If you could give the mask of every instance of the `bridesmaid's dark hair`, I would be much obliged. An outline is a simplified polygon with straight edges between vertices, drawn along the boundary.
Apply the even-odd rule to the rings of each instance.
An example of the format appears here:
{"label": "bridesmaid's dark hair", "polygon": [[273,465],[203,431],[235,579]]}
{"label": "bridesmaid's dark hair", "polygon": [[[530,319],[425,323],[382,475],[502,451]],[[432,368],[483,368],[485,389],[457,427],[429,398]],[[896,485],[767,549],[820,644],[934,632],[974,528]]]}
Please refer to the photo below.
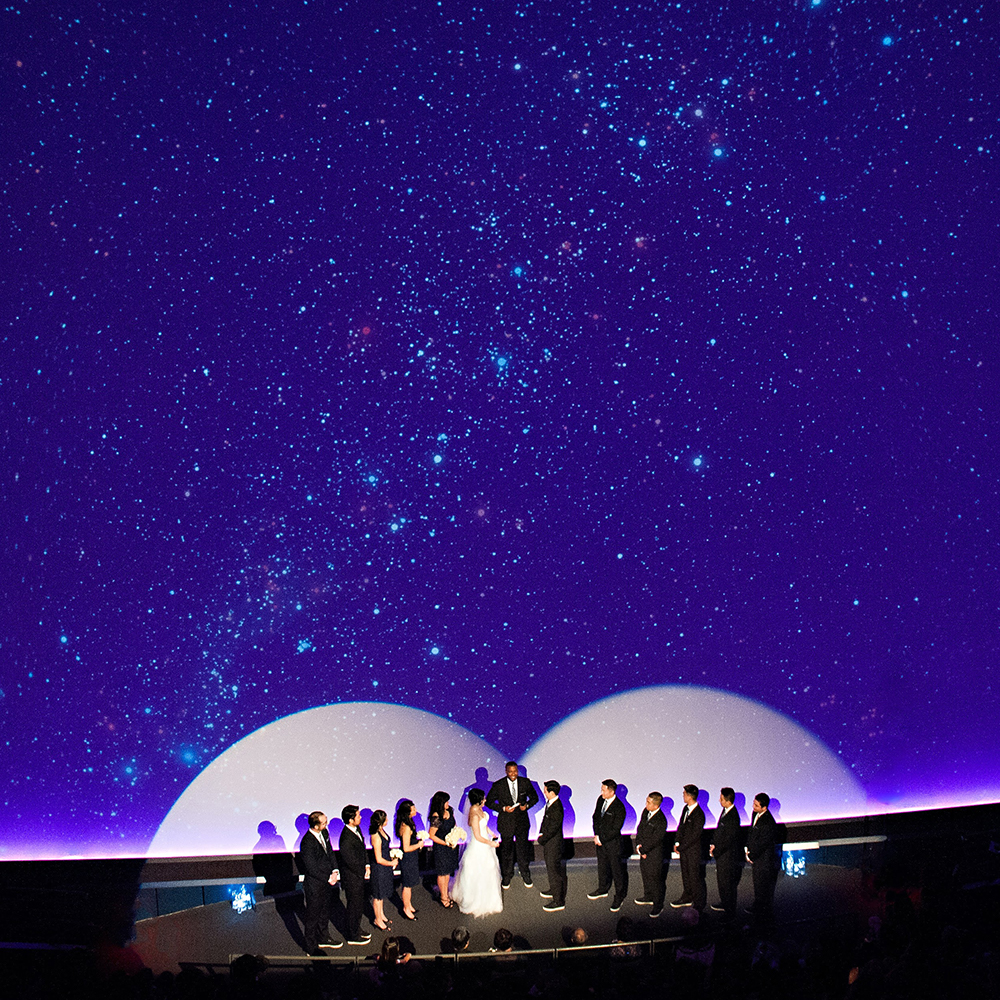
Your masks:
{"label": "bridesmaid's dark hair", "polygon": [[410,815],[410,811],[414,804],[412,800],[406,799],[402,799],[398,806],[394,822],[394,831],[397,838],[401,840],[401,829],[404,825],[410,827],[412,833],[415,834],[416,830],[415,824]]}
{"label": "bridesmaid's dark hair", "polygon": [[439,819],[444,819],[444,806],[449,801],[450,797],[449,793],[440,790],[435,793],[430,802],[428,817],[436,817]]}
{"label": "bridesmaid's dark hair", "polygon": [[374,835],[383,825],[387,819],[387,814],[384,810],[378,809],[373,812],[369,824],[369,834]]}
{"label": "bridesmaid's dark hair", "polygon": [[485,799],[485,793],[482,789],[474,788],[468,792],[468,800],[471,805],[481,805]]}

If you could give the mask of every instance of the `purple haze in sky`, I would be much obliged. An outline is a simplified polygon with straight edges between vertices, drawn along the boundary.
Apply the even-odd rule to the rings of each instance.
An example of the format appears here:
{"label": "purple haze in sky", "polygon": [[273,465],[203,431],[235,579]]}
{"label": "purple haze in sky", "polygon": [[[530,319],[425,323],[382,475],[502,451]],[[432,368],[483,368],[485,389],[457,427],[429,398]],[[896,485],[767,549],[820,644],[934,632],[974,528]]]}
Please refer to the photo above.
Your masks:
{"label": "purple haze in sky", "polygon": [[291,713],[338,701],[389,701],[440,714],[516,757],[572,713],[611,694],[662,683],[713,687],[762,702],[819,736],[877,802],[975,802],[1000,795],[1000,698],[993,673],[998,648],[996,19],[989,4],[801,0],[778,3],[526,2],[441,3],[142,4],[117,12],[103,4],[14,4],[0,13],[4,233],[0,293],[4,539],[0,729],[5,755],[0,842],[41,853],[143,853],[173,802],[211,760],[253,731]]}

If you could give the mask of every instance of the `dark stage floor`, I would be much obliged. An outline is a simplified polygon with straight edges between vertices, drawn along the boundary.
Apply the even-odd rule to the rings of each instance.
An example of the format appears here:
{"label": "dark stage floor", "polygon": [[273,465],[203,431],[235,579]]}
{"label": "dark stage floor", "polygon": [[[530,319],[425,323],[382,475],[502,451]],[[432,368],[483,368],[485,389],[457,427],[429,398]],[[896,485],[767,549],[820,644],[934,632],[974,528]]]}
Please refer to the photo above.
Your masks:
{"label": "dark stage floor", "polygon": [[[637,939],[666,938],[685,932],[684,911],[666,907],[658,920],[649,918],[649,908],[636,905],[632,900],[642,892],[636,861],[629,864],[629,897],[618,914],[610,912],[610,897],[593,902],[585,896],[596,884],[596,863],[590,860],[572,862],[568,867],[569,889],[565,911],[545,914],[538,889],[546,887],[544,867],[538,864],[533,888],[525,887],[518,876],[504,895],[503,913],[478,919],[441,907],[426,888],[414,889],[414,902],[420,913],[416,922],[406,920],[398,910],[398,900],[386,908],[393,921],[390,933],[410,939],[414,955],[440,955],[453,928],[462,924],[471,931],[470,953],[487,951],[499,926],[511,929],[520,948],[565,948],[571,929],[582,926],[588,933],[588,944],[604,944],[613,940],[618,919],[626,915],[635,921]],[[302,950],[302,894],[278,898],[258,898],[256,910],[239,915],[226,901],[137,922],[134,949],[152,971],[176,971],[184,964],[227,966],[232,956],[245,953],[264,954],[280,965],[281,959],[308,964]],[[862,875],[858,869],[818,864],[809,866],[802,878],[779,877],[775,901],[776,926],[780,927],[863,912]],[[345,947],[329,953],[333,961],[377,953],[387,933],[372,928],[372,940],[366,947]],[[681,890],[679,869],[673,864],[667,879],[667,900],[679,897]],[[745,873],[740,889],[740,906],[752,903],[752,888],[749,873]],[[707,928],[721,927],[722,916],[707,909],[701,918]],[[709,903],[717,901],[714,867],[708,866]],[[344,912],[338,899],[334,913],[334,924],[340,931]]]}

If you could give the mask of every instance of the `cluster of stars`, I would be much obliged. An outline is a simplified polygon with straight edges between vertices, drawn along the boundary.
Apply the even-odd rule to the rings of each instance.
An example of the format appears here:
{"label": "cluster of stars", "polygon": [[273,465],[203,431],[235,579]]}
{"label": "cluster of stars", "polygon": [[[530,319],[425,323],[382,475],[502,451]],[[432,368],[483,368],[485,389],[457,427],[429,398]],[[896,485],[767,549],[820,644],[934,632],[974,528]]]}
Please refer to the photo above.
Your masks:
{"label": "cluster of stars", "polygon": [[[27,7],[2,14],[11,69],[2,83],[10,135],[3,186],[8,226],[4,308],[9,629],[0,697],[12,767],[2,797],[11,825],[27,831],[70,829],[78,844],[142,850],[184,785],[213,757],[257,727],[317,704],[384,697],[469,724],[515,755],[567,715],[608,694],[653,683],[701,683],[756,698],[789,715],[838,751],[876,796],[901,787],[949,787],[976,748],[960,794],[996,789],[995,693],[989,679],[998,572],[987,492],[997,477],[991,368],[996,312],[989,62],[997,33],[985,7],[819,1],[738,15],[723,5],[555,1],[516,12],[407,3],[380,21],[361,4],[307,5],[294,18],[210,11],[189,22],[170,9],[70,16]],[[912,717],[944,704],[933,753]]]}

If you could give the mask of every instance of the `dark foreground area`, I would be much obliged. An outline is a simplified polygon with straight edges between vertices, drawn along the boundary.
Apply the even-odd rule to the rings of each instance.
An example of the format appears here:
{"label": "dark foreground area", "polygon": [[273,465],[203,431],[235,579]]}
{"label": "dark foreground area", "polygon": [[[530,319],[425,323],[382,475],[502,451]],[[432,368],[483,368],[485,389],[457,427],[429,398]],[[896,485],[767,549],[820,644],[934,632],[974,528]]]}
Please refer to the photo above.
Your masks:
{"label": "dark foreground area", "polygon": [[[714,912],[670,911],[654,922],[630,900],[619,914],[610,913],[606,902],[585,899],[594,872],[589,862],[572,866],[569,905],[560,915],[542,913],[538,891],[516,882],[505,896],[505,913],[477,921],[440,908],[427,893],[421,895],[419,920],[404,927],[397,914],[389,935],[376,931],[369,947],[332,951],[330,959],[308,960],[294,942],[300,918],[295,897],[262,900],[254,911],[240,915],[222,903],[139,922],[132,943],[109,941],[87,949],[9,948],[0,952],[0,988],[5,996],[46,998],[260,998],[471,997],[632,998],[645,996],[799,998],[935,997],[992,998],[1000,995],[1000,848],[990,834],[954,840],[946,851],[910,841],[877,849],[859,869],[813,865],[801,879],[780,878],[774,919],[764,924],[747,917],[728,925]],[[374,958],[390,935],[415,955],[407,964],[384,965]],[[509,927],[520,953],[488,953],[494,932]],[[450,931],[461,924],[471,931],[469,949],[456,957],[449,943]],[[586,945],[573,947],[571,934],[579,928],[586,932]],[[742,885],[741,903],[749,901],[749,886]],[[713,873],[709,868],[710,900],[714,898]]]}

